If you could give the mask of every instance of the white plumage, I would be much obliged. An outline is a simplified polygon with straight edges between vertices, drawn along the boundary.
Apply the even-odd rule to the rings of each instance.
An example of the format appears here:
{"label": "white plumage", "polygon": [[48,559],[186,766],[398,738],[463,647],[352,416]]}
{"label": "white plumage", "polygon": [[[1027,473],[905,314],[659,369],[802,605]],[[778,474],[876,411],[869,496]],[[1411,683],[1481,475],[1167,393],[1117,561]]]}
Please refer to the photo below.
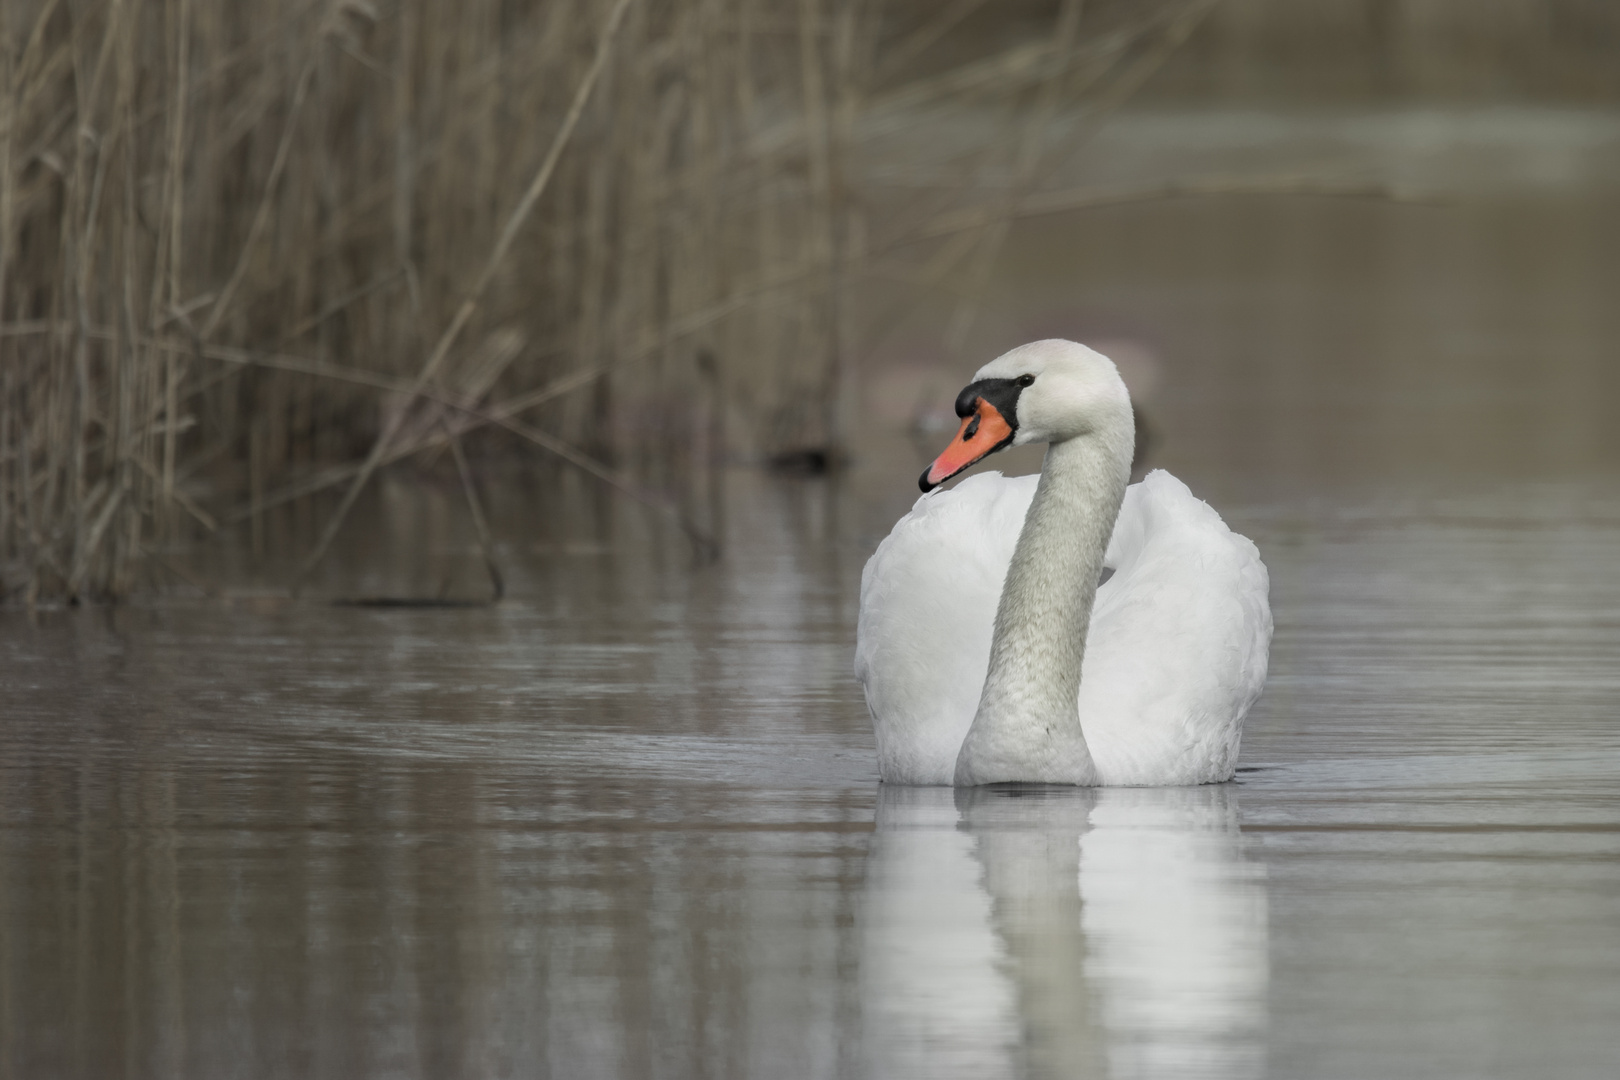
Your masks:
{"label": "white plumage", "polygon": [[[1225,781],[1234,774],[1244,716],[1264,686],[1272,628],[1266,570],[1252,542],[1228,529],[1217,513],[1168,472],[1156,471],[1126,490],[1102,562],[1114,574],[1097,590],[1084,640],[1077,704],[1079,726],[1096,772],[1076,774],[1070,782],[1131,786],[1184,785]],[[874,721],[881,775],[885,782],[928,785],[962,783],[957,761],[980,705],[990,663],[997,608],[1040,479],[987,473],[923,496],[882,542],[863,571],[855,667]],[[1055,589],[1062,583],[1026,570],[1025,578]],[[980,372],[1020,369],[1007,363],[1020,349]],[[1040,343],[1067,346],[1109,366],[1105,358],[1070,343]],[[1047,773],[1003,779],[1051,779]]]}

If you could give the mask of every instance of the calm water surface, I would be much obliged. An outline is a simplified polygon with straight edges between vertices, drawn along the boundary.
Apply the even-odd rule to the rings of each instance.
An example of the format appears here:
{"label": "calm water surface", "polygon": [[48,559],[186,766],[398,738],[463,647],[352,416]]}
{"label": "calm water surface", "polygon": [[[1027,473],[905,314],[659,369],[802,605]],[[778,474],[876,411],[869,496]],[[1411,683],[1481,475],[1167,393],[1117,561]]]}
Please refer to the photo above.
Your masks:
{"label": "calm water surface", "polygon": [[[920,451],[898,441],[831,481],[732,473],[727,559],[701,569],[633,512],[569,486],[512,491],[495,515],[512,596],[495,608],[383,610],[237,596],[0,618],[0,1076],[1033,1077],[1611,1077],[1620,1073],[1620,487],[1613,465],[1613,372],[1591,343],[1613,327],[1615,305],[1521,296],[1509,279],[1455,293],[1499,328],[1458,342],[1440,289],[1432,327],[1401,293],[1260,320],[1269,297],[1330,294],[1344,270],[1336,262],[1311,280],[1179,276],[1161,294],[1129,293],[1137,312],[1177,311],[1159,345],[1167,373],[1152,407],[1165,463],[1257,541],[1272,571],[1277,630],[1270,686],[1251,718],[1237,782],[1195,789],[887,789],[877,783],[870,729],[849,665],[863,559],[908,501]],[[332,576],[358,593],[436,589],[441,567],[402,571],[388,537],[425,537],[466,591],[478,585],[457,491],[401,479],[383,489]],[[1399,367],[1445,338],[1445,381]],[[1532,447],[1514,433],[1568,416],[1577,433]],[[1411,260],[1435,259],[1432,236],[1414,243]]]}
{"label": "calm water surface", "polygon": [[216,603],[5,617],[0,815],[0,1063],[13,1076],[507,1075],[518,1076],[1610,1076],[1620,1056],[1620,801],[1616,800],[1620,503],[1531,486],[1438,512],[1395,506],[1237,508],[1272,563],[1279,620],[1273,681],[1250,726],[1239,782],[1193,790],[880,789],[866,717],[847,668],[862,543],[828,525],[849,494],[833,484],[780,482],[754,494],[769,525],[718,568],[655,567],[605,552],[534,559],[524,598],[491,609],[408,611]]}

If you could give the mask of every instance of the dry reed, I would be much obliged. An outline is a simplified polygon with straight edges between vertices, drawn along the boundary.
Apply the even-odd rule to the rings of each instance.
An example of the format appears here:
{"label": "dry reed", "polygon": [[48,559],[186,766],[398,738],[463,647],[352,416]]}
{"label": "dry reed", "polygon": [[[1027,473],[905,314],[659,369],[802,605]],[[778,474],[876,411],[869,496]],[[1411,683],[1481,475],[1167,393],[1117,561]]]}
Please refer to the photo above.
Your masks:
{"label": "dry reed", "polygon": [[[855,292],[869,275],[924,284],[990,264],[1012,217],[1088,197],[1045,189],[1057,163],[1185,37],[1210,0],[1029,4],[1025,32],[964,50],[962,30],[985,5],[816,0],[572,0],[457,5],[359,0],[110,0],[97,4],[15,0],[0,7],[0,591],[9,598],[116,597],[154,578],[154,553],[243,527],[257,551],[267,510],[327,489],[344,491],[303,564],[313,567],[369,477],[386,464],[448,447],[498,594],[502,587],[463,444],[493,431],[586,473],[668,513],[701,545],[711,544],[715,509],[699,514],[692,495],[719,456],[843,446],[861,337]],[[994,136],[908,151],[906,177],[893,175],[895,136],[943,108],[1007,115]]]}

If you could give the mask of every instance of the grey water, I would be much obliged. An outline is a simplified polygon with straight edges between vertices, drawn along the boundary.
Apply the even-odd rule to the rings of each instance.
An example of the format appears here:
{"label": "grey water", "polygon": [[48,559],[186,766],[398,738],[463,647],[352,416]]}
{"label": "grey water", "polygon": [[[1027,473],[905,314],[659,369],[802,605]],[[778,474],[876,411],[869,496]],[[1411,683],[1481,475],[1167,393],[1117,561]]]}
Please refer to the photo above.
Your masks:
{"label": "grey water", "polygon": [[[508,597],[496,606],[398,610],[329,605],[331,595],[477,595],[481,563],[454,487],[391,473],[368,502],[318,587],[296,602],[249,588],[173,593],[114,608],[0,613],[0,1077],[813,1077],[1600,1078],[1620,1072],[1620,453],[1614,206],[1555,202],[1450,207],[1266,204],[1129,208],[1031,227],[1019,237],[972,347],[985,353],[1045,332],[1117,341],[1156,437],[1151,453],[1257,543],[1270,568],[1277,627],[1269,687],[1249,720],[1238,779],[1199,789],[891,789],[878,784],[869,725],[850,667],[861,568],[936,447],[884,423],[881,399],[851,471],[789,479],[738,466],[727,475],[725,558],[700,566],[662,524],[571,477],[533,476],[491,493]],[[957,380],[961,361],[933,358],[901,327],[862,377],[867,397]],[[271,556],[295,561],[318,521],[270,529]],[[212,573],[255,574],[246,542]]]}

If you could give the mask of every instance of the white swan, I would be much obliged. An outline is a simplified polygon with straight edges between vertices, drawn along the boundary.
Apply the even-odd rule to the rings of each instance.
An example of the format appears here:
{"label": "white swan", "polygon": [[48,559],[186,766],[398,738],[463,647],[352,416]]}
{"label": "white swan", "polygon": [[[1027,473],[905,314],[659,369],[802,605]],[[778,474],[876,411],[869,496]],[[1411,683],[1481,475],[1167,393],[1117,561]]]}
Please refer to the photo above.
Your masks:
{"label": "white swan", "polygon": [[[1272,627],[1266,571],[1252,542],[1228,530],[1217,514],[1163,470],[1128,488],[1135,429],[1128,394],[1111,360],[1073,341],[1046,340],[1016,348],[981,368],[955,402],[962,429],[920,480],[925,494],[880,545],[863,570],[855,667],[874,721],[881,778],[889,783],[974,785],[1018,781],[1098,785],[1183,785],[1225,781],[1234,774],[1243,718],[1264,685]],[[1049,442],[1041,477],[975,476],[945,493],[931,489],[1004,446]],[[1105,565],[1114,575],[1098,587]]]}

